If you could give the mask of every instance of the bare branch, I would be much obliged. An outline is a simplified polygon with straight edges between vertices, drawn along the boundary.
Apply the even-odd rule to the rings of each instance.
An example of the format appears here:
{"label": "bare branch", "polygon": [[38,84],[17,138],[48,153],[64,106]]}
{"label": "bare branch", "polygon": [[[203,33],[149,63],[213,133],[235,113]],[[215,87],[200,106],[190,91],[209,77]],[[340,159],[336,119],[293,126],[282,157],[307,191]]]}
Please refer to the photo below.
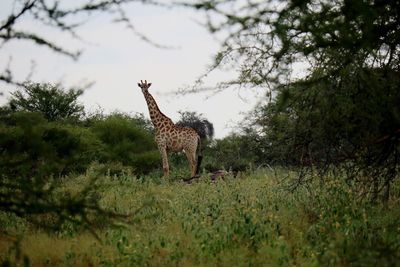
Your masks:
{"label": "bare branch", "polygon": [[117,8],[118,14],[119,12],[120,17],[113,21],[118,22],[125,23],[125,24],[127,27],[129,29],[137,36],[142,40],[158,48],[167,49],[177,49],[177,47],[162,45],[155,42],[151,40],[144,34],[138,31],[136,28],[127,16],[124,10],[119,6]]}
{"label": "bare branch", "polygon": [[26,32],[12,31],[10,31],[6,34],[0,34],[0,38],[6,40],[18,39],[31,41],[38,45],[42,45],[47,47],[56,52],[70,57],[75,60],[78,58],[81,53],[80,51],[75,52],[71,52],[66,50],[60,46],[57,45],[35,34]]}
{"label": "bare branch", "polygon": [[3,30],[7,29],[7,30],[11,28],[14,24],[24,13],[33,8],[37,0],[32,0],[34,1],[27,0],[29,1],[26,1],[23,7],[19,13],[15,15],[14,14],[10,15],[4,23],[4,24],[0,26],[0,32]]}
{"label": "bare branch", "polygon": [[[24,29],[17,28],[18,22],[28,18],[41,25],[50,27],[60,32],[67,32],[74,38],[83,41],[81,37],[77,34],[77,29],[83,25],[90,19],[89,16],[95,13],[100,13],[109,15],[114,18],[114,22],[123,23],[141,40],[159,48],[169,49],[177,47],[166,46],[155,42],[136,29],[128,16],[124,11],[124,7],[132,3],[140,3],[146,5],[154,5],[166,7],[171,7],[172,5],[162,3],[157,0],[99,0],[97,1],[87,0],[75,5],[71,8],[66,8],[61,6],[59,1],[33,0],[19,0],[14,2],[15,6],[18,6],[18,12],[12,12],[5,20],[0,22],[0,51],[4,44],[12,40],[19,41],[30,41],[35,45],[45,47],[59,54],[61,54],[76,60],[80,57],[81,51],[72,51],[62,44],[56,44],[51,36],[44,35],[36,31],[30,32]],[[0,81],[7,83],[20,85],[21,82],[14,80],[11,69],[7,67],[7,70],[0,74]],[[30,77],[31,73],[27,75]]]}

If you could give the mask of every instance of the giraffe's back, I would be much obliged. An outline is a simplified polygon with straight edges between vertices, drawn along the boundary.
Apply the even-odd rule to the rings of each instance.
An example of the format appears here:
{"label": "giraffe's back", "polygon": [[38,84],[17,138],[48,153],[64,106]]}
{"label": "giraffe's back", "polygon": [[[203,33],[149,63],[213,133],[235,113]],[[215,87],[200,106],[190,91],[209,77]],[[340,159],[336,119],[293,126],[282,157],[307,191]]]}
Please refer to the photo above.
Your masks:
{"label": "giraffe's back", "polygon": [[162,130],[156,134],[156,142],[165,142],[168,150],[174,151],[178,152],[183,150],[188,151],[196,151],[199,137],[197,133],[194,129],[187,127],[174,126],[167,130],[163,131]]}

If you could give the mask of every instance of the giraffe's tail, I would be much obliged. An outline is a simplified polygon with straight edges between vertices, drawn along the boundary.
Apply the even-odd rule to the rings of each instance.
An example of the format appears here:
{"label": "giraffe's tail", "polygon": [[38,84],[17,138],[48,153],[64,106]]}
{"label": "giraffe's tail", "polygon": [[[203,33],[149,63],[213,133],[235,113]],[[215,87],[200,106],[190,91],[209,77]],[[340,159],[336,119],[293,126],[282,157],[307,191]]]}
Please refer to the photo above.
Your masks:
{"label": "giraffe's tail", "polygon": [[196,173],[195,171],[196,176],[198,175],[200,168],[202,160],[203,159],[201,145],[201,140],[199,136],[198,138],[197,155],[197,160],[196,169]]}

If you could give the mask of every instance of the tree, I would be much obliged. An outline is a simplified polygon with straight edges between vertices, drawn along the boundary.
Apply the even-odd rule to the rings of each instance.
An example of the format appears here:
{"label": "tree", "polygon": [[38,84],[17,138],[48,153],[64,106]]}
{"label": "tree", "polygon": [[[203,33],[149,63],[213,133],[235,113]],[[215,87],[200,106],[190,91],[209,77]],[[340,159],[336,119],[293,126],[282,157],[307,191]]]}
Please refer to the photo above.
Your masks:
{"label": "tree", "polygon": [[293,74],[293,68],[300,68],[301,77],[311,74],[317,67],[321,74],[318,79],[327,78],[340,75],[340,70],[351,65],[362,67],[378,67],[387,69],[398,70],[400,65],[400,39],[398,34],[400,27],[398,16],[400,5],[397,0],[382,1],[378,0],[334,1],[319,0],[315,1],[308,0],[264,1],[257,2],[249,1],[205,1],[200,0],[194,4],[189,2],[185,5],[207,13],[209,19],[207,25],[209,30],[214,33],[220,33],[227,36],[222,46],[221,52],[216,55],[213,68],[230,66],[240,72],[237,79],[220,84],[221,88],[233,85],[248,86],[258,86],[270,89],[275,89],[279,86],[292,81],[297,75]]}
{"label": "tree", "polygon": [[11,99],[9,103],[11,110],[16,111],[40,112],[47,121],[53,121],[69,119],[80,119],[84,114],[84,106],[78,102],[78,97],[83,94],[83,90],[78,90],[70,89],[66,92],[58,85],[34,83],[25,83],[22,89],[11,94]]}
{"label": "tree", "polygon": [[20,179],[37,179],[45,181],[52,176],[58,178],[69,174],[72,172],[80,173],[84,172],[90,163],[98,159],[98,155],[102,148],[102,144],[90,130],[79,126],[57,123],[49,123],[40,113],[22,112],[15,112],[0,116],[0,123],[1,135],[0,133],[1,156],[0,171],[4,177]]}
{"label": "tree", "polygon": [[202,117],[202,114],[198,114],[195,112],[183,111],[179,111],[179,113],[181,117],[179,121],[176,124],[180,126],[190,127],[194,129],[198,133],[200,137],[203,141],[207,139],[212,139],[214,135],[214,129],[213,124],[206,119]]}
{"label": "tree", "polygon": [[399,107],[400,39],[399,1],[394,0],[384,1],[379,0],[331,1],[292,0],[280,1],[269,0],[260,2],[246,1],[199,1],[188,6],[206,12],[209,19],[207,24],[210,31],[227,35],[221,50],[216,56],[213,68],[232,67],[240,72],[236,79],[219,84],[220,89],[234,85],[260,87],[275,91],[276,98],[269,104],[262,107],[255,123],[262,127],[260,139],[264,144],[266,151],[270,150],[277,160],[287,165],[316,166],[321,172],[333,166],[341,168],[349,181],[361,181],[365,188],[372,188],[372,198],[377,199],[378,193],[383,192],[387,200],[389,196],[390,183],[398,176],[400,163],[399,156],[400,133]]}
{"label": "tree", "polygon": [[308,80],[301,81],[282,87],[279,91],[276,98],[272,103],[260,107],[254,123],[261,133],[261,140],[268,154],[272,156],[275,162],[289,166],[316,167],[323,174],[335,167],[343,169],[347,178],[376,200],[380,194],[388,198],[390,183],[397,178],[400,162],[398,157],[400,134],[400,109],[398,104],[400,101],[399,72],[388,73],[381,69],[353,69],[342,70],[340,79],[322,80],[318,83],[308,83]]}

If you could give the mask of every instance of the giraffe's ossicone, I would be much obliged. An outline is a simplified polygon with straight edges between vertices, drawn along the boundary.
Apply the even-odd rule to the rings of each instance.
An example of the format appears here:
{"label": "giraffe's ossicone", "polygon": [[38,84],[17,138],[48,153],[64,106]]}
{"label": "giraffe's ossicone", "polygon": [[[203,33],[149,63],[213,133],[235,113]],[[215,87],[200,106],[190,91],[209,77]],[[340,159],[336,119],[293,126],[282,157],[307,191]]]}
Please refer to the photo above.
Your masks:
{"label": "giraffe's ossicone", "polygon": [[198,173],[202,157],[201,154],[201,145],[200,138],[196,131],[189,127],[184,127],[175,125],[172,120],[162,113],[158,107],[154,99],[148,90],[152,83],[143,82],[142,80],[138,85],[141,89],[147,103],[151,120],[155,128],[155,139],[161,155],[164,175],[166,178],[169,174],[169,166],[167,154],[168,151],[172,151],[177,152],[184,151],[189,162],[191,173],[191,177],[195,177]]}

